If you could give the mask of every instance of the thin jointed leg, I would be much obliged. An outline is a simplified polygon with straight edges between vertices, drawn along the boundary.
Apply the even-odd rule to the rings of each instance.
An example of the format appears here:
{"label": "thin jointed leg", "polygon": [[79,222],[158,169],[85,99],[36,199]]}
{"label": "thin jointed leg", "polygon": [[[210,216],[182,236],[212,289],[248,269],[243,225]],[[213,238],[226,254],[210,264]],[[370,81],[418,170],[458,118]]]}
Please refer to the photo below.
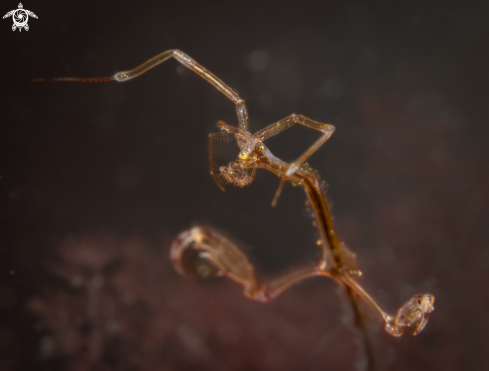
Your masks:
{"label": "thin jointed leg", "polygon": [[318,122],[301,115],[292,114],[277,122],[270,125],[254,134],[254,136],[262,140],[263,141],[282,132],[291,127],[295,124],[299,124],[321,132],[322,134],[320,138],[312,145],[296,160],[290,165],[286,173],[286,176],[293,175],[310,156],[325,142],[326,142],[333,133],[335,129],[333,125]]}
{"label": "thin jointed leg", "polygon": [[321,132],[322,134],[319,139],[315,142],[296,160],[290,164],[278,188],[272,201],[272,206],[276,206],[278,200],[280,196],[287,177],[293,175],[303,164],[320,146],[326,142],[333,133],[336,128],[332,125],[318,122],[301,115],[292,114],[268,126],[254,134],[254,137],[263,141],[276,135],[282,132],[296,124],[300,124],[307,127]]}

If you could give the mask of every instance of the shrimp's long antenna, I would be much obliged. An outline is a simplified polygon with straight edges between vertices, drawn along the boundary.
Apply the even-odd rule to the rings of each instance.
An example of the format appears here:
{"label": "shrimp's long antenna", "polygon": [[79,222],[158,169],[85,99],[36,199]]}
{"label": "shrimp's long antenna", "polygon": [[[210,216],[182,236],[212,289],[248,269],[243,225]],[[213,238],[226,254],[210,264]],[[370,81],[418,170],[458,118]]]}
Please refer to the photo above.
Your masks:
{"label": "shrimp's long antenna", "polygon": [[124,82],[130,80],[139,76],[171,58],[175,59],[180,63],[201,77],[212,85],[234,103],[240,129],[249,132],[249,120],[247,108],[245,102],[240,97],[238,93],[215,75],[186,54],[179,50],[172,49],[161,53],[131,70],[117,72],[114,76],[99,78],[74,78],[70,77],[56,78],[42,78],[32,79],[36,82],[104,82],[113,81]]}
{"label": "shrimp's long antenna", "polygon": [[76,82],[89,83],[96,82],[94,83],[103,82],[116,81],[116,77],[94,78],[80,78],[68,77],[65,77],[61,78],[36,78],[31,81],[36,82]]}

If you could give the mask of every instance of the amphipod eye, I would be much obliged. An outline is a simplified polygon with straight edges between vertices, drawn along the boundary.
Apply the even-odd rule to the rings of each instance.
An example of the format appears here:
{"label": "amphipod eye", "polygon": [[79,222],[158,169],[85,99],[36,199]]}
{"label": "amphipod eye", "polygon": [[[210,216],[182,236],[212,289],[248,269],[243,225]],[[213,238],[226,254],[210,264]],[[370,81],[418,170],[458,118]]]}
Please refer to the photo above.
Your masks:
{"label": "amphipod eye", "polygon": [[256,148],[260,151],[264,151],[265,147],[263,143],[260,142],[256,144]]}

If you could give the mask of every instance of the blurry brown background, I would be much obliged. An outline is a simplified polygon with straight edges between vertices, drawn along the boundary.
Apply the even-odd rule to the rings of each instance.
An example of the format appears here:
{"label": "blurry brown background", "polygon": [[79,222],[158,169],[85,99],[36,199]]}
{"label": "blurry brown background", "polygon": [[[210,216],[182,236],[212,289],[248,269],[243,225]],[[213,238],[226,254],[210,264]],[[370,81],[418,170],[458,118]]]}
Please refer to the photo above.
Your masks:
{"label": "blurry brown background", "polygon": [[[99,77],[130,68],[167,49],[181,49],[238,90],[248,104],[252,132],[293,112],[336,125],[335,135],[309,160],[326,181],[338,234],[357,255],[364,274],[362,283],[392,312],[414,293],[431,291],[436,297],[435,310],[425,331],[417,337],[390,338],[380,330],[375,336],[379,366],[391,370],[484,370],[488,368],[489,190],[488,104],[489,94],[489,2],[403,1],[325,1],[313,3],[284,1],[136,2],[39,1],[22,3],[40,18],[29,20],[30,31],[11,32],[11,18],[0,21],[1,78],[0,147],[0,370],[349,370],[362,367],[357,354],[356,339],[346,323],[342,300],[331,280],[318,278],[302,282],[268,305],[247,301],[234,283],[217,279],[205,282],[176,275],[167,257],[171,241],[179,232],[197,223],[218,227],[240,242],[263,276],[274,275],[296,266],[312,263],[317,256],[315,231],[304,207],[302,189],[287,186],[275,210],[269,206],[279,180],[261,170],[252,186],[220,192],[207,172],[206,137],[219,119],[235,124],[233,104],[197,77],[172,60],[136,80],[121,84],[31,83],[32,77]],[[294,128],[266,143],[278,157],[292,162],[318,135],[305,128]],[[220,148],[223,163],[237,154],[235,144]],[[0,14],[18,7],[15,2],[3,2]]]}

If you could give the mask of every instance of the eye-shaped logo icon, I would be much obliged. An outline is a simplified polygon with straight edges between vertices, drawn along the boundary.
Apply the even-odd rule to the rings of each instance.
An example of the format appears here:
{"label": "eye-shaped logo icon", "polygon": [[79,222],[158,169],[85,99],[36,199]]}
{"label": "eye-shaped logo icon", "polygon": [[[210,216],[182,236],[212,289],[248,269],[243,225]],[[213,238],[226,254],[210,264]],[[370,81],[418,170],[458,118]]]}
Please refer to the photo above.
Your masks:
{"label": "eye-shaped logo icon", "polygon": [[3,18],[4,19],[8,17],[12,16],[13,21],[12,30],[15,31],[18,27],[19,31],[21,31],[23,27],[27,32],[29,29],[29,27],[27,23],[28,21],[29,16],[33,17],[37,19],[37,15],[32,12],[28,10],[24,9],[22,3],[19,3],[18,8],[11,11],[4,15]]}

